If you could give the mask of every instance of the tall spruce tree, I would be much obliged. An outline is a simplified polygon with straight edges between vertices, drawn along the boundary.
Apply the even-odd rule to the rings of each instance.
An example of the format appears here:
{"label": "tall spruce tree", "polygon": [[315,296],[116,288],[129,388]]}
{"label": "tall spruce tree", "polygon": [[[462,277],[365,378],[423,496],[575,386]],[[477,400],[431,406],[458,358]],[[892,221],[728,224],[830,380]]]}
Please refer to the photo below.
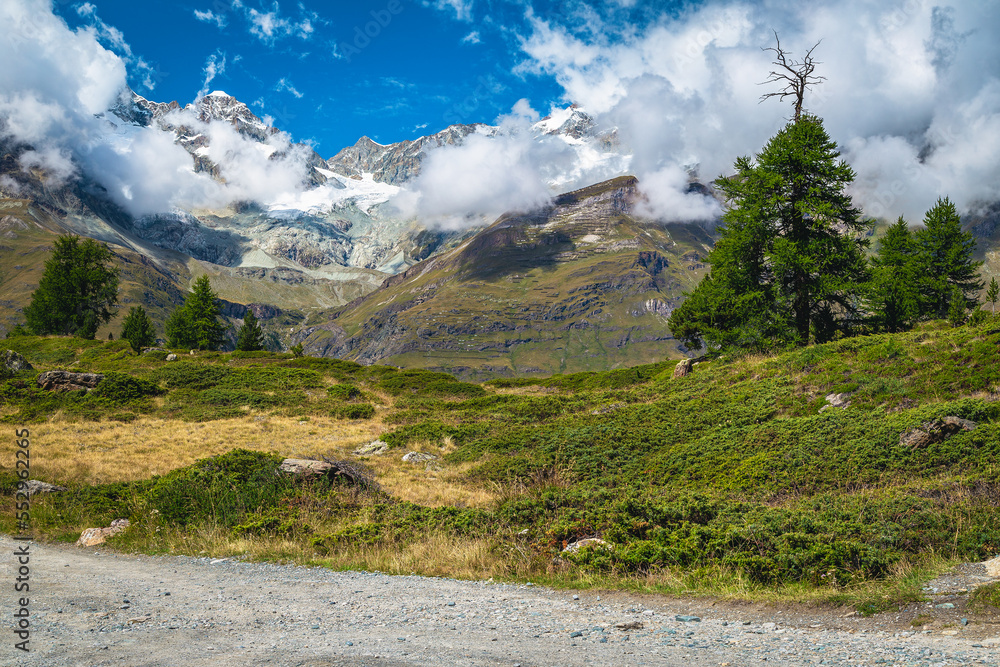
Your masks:
{"label": "tall spruce tree", "polygon": [[1000,294],[1000,288],[995,277],[991,277],[991,281],[986,293],[986,299],[991,305],[993,314],[995,314],[996,303]]}
{"label": "tall spruce tree", "polygon": [[921,284],[923,277],[919,248],[907,222],[901,216],[887,231],[879,242],[877,254],[871,259],[872,269],[865,305],[877,329],[889,332],[897,332],[910,329],[921,314]]}
{"label": "tall spruce tree", "polygon": [[774,136],[752,162],[747,156],[736,160],[735,175],[715,181],[728,203],[717,244],[707,257],[712,271],[669,319],[674,335],[694,349],[705,343],[711,350],[729,346],[756,351],[828,340],[854,321],[860,302],[860,292],[867,275],[863,251],[868,243],[860,233],[866,226],[845,190],[854,178],[854,172],[839,156],[819,117],[804,113]]}
{"label": "tall spruce tree", "polygon": [[238,331],[236,347],[237,351],[259,351],[264,350],[264,336],[258,320],[255,315],[252,309],[248,308],[244,317],[243,324]]}
{"label": "tall spruce tree", "polygon": [[69,235],[56,238],[51,256],[45,263],[44,272],[29,304],[24,311],[28,326],[33,333],[71,335],[89,339],[95,338],[98,327],[112,319],[112,309],[117,303],[119,278],[117,269],[109,266],[113,256],[107,246],[92,239]]}
{"label": "tall spruce tree", "polygon": [[944,318],[948,316],[954,290],[958,289],[965,300],[965,308],[975,307],[978,294],[985,283],[978,277],[978,269],[984,263],[973,259],[976,242],[971,233],[961,231],[961,220],[953,203],[947,198],[941,199],[925,214],[924,228],[916,231],[915,237],[922,258],[924,315],[933,318]]}
{"label": "tall spruce tree", "polygon": [[192,348],[202,350],[218,350],[225,340],[226,325],[219,319],[221,310],[217,295],[212,290],[208,276],[202,276],[196,280],[191,293],[187,297],[183,305],[175,309],[165,324],[169,345],[174,348]]}

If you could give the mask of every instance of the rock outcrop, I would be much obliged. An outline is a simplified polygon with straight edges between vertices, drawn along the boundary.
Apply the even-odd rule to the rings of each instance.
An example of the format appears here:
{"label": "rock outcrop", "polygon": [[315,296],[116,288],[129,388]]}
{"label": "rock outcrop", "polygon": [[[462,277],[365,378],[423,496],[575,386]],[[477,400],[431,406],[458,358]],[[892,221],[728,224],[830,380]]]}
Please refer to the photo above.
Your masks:
{"label": "rock outcrop", "polygon": [[55,370],[42,373],[36,379],[37,384],[44,389],[51,391],[63,391],[84,390],[89,391],[93,389],[104,379],[104,375],[92,373],[76,373],[63,370]]}
{"label": "rock outcrop", "polygon": [[902,434],[899,439],[899,444],[913,449],[922,449],[933,444],[941,442],[962,431],[973,431],[977,426],[976,422],[953,416],[947,416],[942,419],[936,419],[924,422],[918,427],[909,429]]}
{"label": "rock outcrop", "polygon": [[8,349],[0,354],[0,367],[10,373],[17,373],[26,370],[32,370],[32,366],[23,356],[18,353]]}
{"label": "rock outcrop", "polygon": [[112,522],[110,527],[100,528],[91,528],[84,530],[76,543],[77,546],[84,547],[90,547],[99,545],[104,543],[107,538],[122,532],[129,526],[129,519],[117,519]]}

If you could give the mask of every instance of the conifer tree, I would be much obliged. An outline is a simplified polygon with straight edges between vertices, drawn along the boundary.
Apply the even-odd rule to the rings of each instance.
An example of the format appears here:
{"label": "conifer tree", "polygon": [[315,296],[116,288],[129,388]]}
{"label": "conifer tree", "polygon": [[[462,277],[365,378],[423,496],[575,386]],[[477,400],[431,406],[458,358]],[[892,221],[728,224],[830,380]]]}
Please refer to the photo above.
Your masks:
{"label": "conifer tree", "polygon": [[948,321],[955,327],[961,326],[966,321],[966,312],[967,302],[963,291],[957,286],[952,288],[949,307],[947,315]]}
{"label": "conifer tree", "polygon": [[113,315],[112,308],[116,305],[119,281],[118,270],[107,265],[112,261],[113,255],[106,245],[89,238],[81,240],[78,236],[67,235],[56,238],[51,256],[45,263],[44,273],[24,312],[29,330],[38,335],[51,334],[70,335],[93,340],[99,326],[109,321]]}
{"label": "conifer tree", "polygon": [[219,319],[221,310],[217,295],[212,291],[209,278],[204,275],[197,279],[191,292],[187,297],[183,305],[175,309],[167,321],[165,327],[169,343],[172,348],[192,348],[202,350],[217,350],[224,343],[226,326]]}
{"label": "conifer tree", "polygon": [[925,214],[924,227],[914,234],[921,255],[923,278],[924,316],[935,318],[947,317],[953,300],[952,296],[955,288],[961,292],[965,301],[965,308],[973,308],[983,284],[977,273],[983,262],[973,260],[975,240],[971,233],[961,231],[961,220],[953,203],[947,198],[941,199]]}
{"label": "conifer tree", "polygon": [[992,311],[994,315],[996,303],[1000,294],[1000,288],[995,277],[992,277],[989,287],[986,294],[986,299],[992,306]]}
{"label": "conifer tree", "polygon": [[911,328],[921,313],[920,284],[923,278],[920,263],[920,254],[914,237],[906,221],[901,216],[879,241],[878,252],[872,259],[872,278],[866,298],[866,307],[878,329],[890,332],[898,332]]}
{"label": "conifer tree", "polygon": [[152,345],[155,341],[156,337],[152,322],[142,306],[135,306],[130,309],[123,322],[122,327],[121,338],[129,341],[132,348],[136,353],[141,353],[143,348]]}
{"label": "conifer tree", "polygon": [[248,308],[244,317],[243,324],[238,332],[237,337],[236,349],[239,351],[259,351],[264,350],[264,335],[257,319],[252,309]]}
{"label": "conifer tree", "polygon": [[674,335],[692,349],[706,343],[711,348],[732,347],[761,350],[826,341],[851,324],[858,308],[861,289],[868,276],[862,250],[868,244],[859,233],[866,225],[845,190],[854,179],[854,172],[840,157],[820,118],[804,113],[774,136],[752,162],[747,156],[736,160],[736,175],[717,180],[716,185],[728,202],[718,242],[707,258],[712,271],[669,319]]}

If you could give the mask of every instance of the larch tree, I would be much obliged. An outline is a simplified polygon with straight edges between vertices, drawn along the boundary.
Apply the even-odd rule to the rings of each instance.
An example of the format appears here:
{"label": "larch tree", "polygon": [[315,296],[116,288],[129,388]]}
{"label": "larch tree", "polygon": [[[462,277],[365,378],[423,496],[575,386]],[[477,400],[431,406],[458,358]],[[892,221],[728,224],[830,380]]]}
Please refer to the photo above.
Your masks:
{"label": "larch tree", "polygon": [[706,345],[710,349],[733,347],[748,350],[765,350],[828,340],[854,323],[861,304],[860,291],[868,276],[863,252],[868,243],[861,233],[867,226],[846,191],[856,175],[842,159],[820,118],[802,110],[804,92],[823,78],[815,76],[811,48],[804,61],[791,61],[778,44],[776,62],[784,73],[768,80],[787,81],[789,89],[766,97],[794,96],[794,116],[754,158],[737,158],[734,175],[717,179],[716,187],[728,203],[720,229],[721,237],[707,258],[712,270],[670,318],[670,328],[690,349]]}

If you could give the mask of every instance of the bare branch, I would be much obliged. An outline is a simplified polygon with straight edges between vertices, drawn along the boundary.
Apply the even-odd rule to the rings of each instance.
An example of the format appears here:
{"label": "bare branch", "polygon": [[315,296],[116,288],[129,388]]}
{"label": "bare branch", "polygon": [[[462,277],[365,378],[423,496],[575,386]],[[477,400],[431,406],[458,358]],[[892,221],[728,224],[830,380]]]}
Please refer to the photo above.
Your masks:
{"label": "bare branch", "polygon": [[761,103],[768,98],[776,97],[783,102],[788,97],[794,98],[794,120],[798,121],[802,112],[805,92],[814,85],[825,81],[826,77],[813,74],[816,66],[821,63],[814,60],[813,53],[821,42],[818,42],[806,52],[805,56],[799,61],[790,58],[788,53],[781,47],[778,35],[775,30],[776,47],[761,48],[765,51],[772,51],[775,55],[775,60],[771,62],[779,69],[770,71],[766,80],[757,85],[777,83],[781,86],[781,90],[763,94],[760,99]]}

